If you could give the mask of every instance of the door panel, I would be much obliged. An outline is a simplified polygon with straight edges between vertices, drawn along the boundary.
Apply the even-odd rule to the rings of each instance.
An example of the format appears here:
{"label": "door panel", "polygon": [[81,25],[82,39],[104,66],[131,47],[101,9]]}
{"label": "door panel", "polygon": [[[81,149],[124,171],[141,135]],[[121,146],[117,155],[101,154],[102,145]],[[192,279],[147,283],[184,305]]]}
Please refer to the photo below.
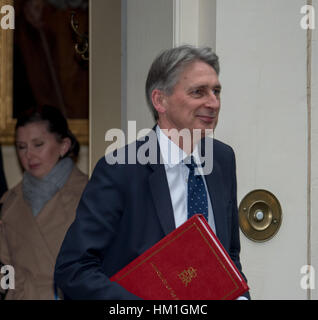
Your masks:
{"label": "door panel", "polygon": [[[312,118],[311,123],[312,127],[311,146],[312,153],[311,162],[311,186],[312,184],[311,195],[312,202],[311,211],[311,244],[312,264],[314,267],[317,274],[318,270],[318,233],[317,229],[318,223],[318,167],[318,111],[318,45],[318,0],[313,0],[313,6],[315,9],[315,28],[312,32],[312,49],[311,60],[312,68],[311,66],[312,73],[311,77],[312,81],[311,92],[311,107]],[[312,291],[312,299],[318,299],[318,293],[317,288]],[[316,282],[316,288],[317,286],[317,280]]]}
{"label": "door panel", "polygon": [[241,1],[223,0],[217,2],[217,26],[216,49],[221,61],[221,80],[223,87],[221,112],[216,137],[230,144],[235,149],[237,160],[238,202],[249,192],[255,189],[265,189],[273,193],[279,200],[283,211],[283,221],[278,234],[272,239],[263,243],[257,243],[249,240],[241,233],[243,268],[248,278],[253,299],[305,299],[307,294],[300,286],[300,268],[307,263],[307,134],[306,57],[306,31],[300,28],[300,8],[306,1],[294,0]]}

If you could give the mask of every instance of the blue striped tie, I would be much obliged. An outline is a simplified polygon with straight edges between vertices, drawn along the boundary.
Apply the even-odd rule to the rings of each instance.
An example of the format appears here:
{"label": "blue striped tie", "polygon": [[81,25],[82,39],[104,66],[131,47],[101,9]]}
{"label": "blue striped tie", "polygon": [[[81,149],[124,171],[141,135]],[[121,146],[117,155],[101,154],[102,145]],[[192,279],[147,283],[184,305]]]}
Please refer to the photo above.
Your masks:
{"label": "blue striped tie", "polygon": [[208,222],[208,205],[207,194],[203,178],[200,174],[195,175],[195,169],[197,166],[194,160],[193,156],[191,156],[191,163],[185,165],[189,168],[188,187],[188,219],[194,215],[194,214],[199,213],[203,214]]}

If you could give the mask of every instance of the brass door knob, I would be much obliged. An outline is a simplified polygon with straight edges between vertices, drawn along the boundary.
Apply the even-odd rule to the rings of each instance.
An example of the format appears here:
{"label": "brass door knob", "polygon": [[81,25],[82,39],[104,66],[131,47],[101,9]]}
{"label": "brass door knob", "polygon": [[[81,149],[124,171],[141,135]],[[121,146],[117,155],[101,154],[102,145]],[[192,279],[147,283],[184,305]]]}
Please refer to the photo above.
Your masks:
{"label": "brass door knob", "polygon": [[249,193],[244,197],[239,206],[239,221],[240,227],[245,236],[251,240],[258,242],[263,242],[272,238],[279,230],[282,220],[282,212],[280,204],[276,197],[268,191],[259,189],[260,190],[255,190]]}

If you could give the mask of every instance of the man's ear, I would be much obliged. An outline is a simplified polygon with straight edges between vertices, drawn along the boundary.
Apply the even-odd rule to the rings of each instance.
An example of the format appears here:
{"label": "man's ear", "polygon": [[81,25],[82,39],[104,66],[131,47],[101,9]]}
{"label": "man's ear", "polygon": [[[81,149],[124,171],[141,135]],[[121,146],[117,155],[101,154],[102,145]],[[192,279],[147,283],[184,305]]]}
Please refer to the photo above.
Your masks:
{"label": "man's ear", "polygon": [[156,110],[159,114],[165,113],[166,109],[166,104],[165,95],[162,91],[158,89],[154,89],[152,92],[152,97],[151,95],[153,105]]}

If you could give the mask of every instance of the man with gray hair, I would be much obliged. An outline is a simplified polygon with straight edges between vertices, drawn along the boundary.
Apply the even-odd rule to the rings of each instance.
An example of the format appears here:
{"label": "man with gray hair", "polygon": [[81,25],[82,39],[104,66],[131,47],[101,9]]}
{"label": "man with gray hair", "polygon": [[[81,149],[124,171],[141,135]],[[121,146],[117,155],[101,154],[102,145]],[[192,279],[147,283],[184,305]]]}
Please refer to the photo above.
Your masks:
{"label": "man with gray hair", "polygon": [[[242,270],[239,257],[240,247],[236,192],[236,173],[234,152],[230,147],[213,138],[213,132],[217,124],[220,107],[221,85],[218,78],[219,70],[218,56],[209,48],[201,48],[185,45],[162,52],[154,61],[149,71],[146,83],[146,98],[157,122],[151,134],[156,136],[155,142],[158,153],[157,161],[144,164],[137,162],[130,164],[128,155],[124,164],[109,164],[104,157],[97,164],[79,203],[76,219],[67,233],[57,260],[55,272],[55,282],[68,298],[75,299],[139,299],[109,278],[184,222],[195,213],[202,213],[214,231],[240,272]],[[146,144],[147,138],[124,147],[126,151],[130,148],[141,149]],[[213,163],[213,171],[205,174],[205,169],[207,162]]]}

